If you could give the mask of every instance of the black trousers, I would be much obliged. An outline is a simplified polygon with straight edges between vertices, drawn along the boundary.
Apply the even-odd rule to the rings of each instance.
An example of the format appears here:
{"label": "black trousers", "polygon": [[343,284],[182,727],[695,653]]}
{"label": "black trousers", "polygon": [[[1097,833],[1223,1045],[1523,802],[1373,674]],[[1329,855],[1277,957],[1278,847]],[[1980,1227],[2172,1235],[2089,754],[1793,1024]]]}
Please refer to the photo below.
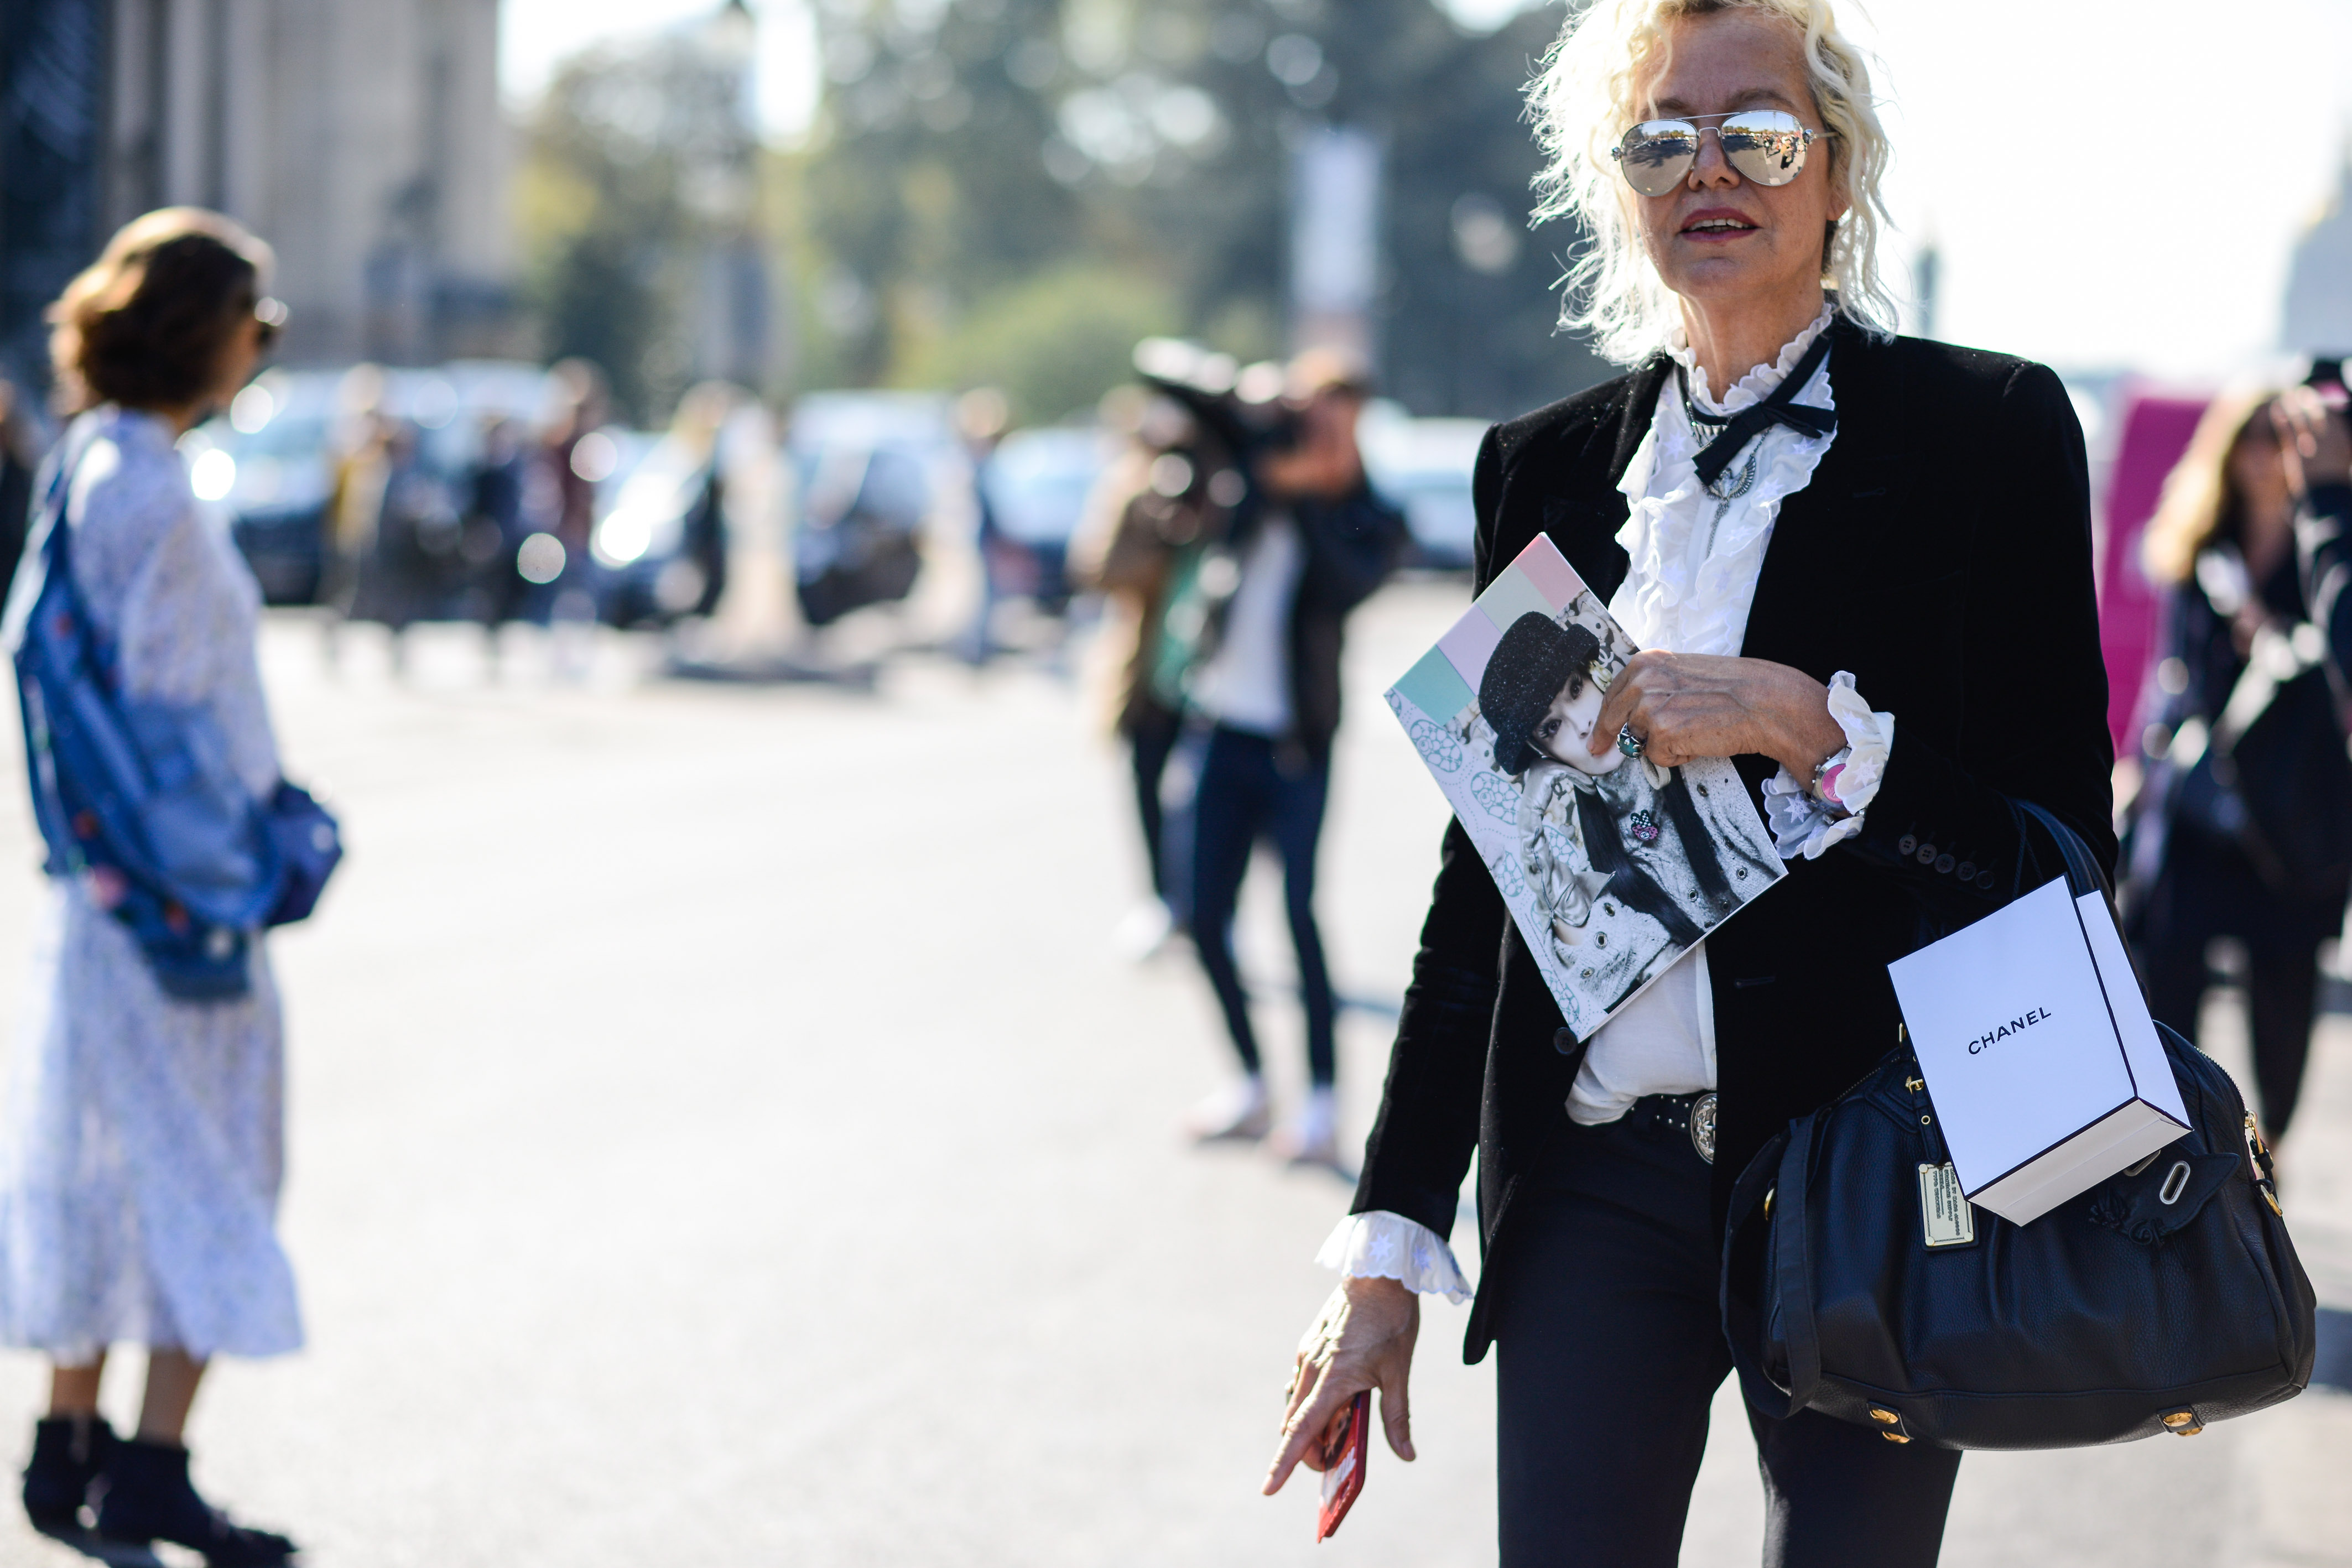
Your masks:
{"label": "black trousers", "polygon": [[1155,895],[1166,902],[1171,894],[1168,853],[1163,829],[1162,779],[1181,735],[1181,720],[1178,714],[1146,700],[1139,700],[1130,706],[1125,727],[1129,744],[1135,800]]}
{"label": "black trousers", "polygon": [[1191,818],[1192,851],[1190,927],[1242,1064],[1251,1073],[1260,1071],[1260,1058],[1231,930],[1254,847],[1261,839],[1271,840],[1283,862],[1286,915],[1297,962],[1310,1079],[1318,1087],[1334,1082],[1336,998],[1312,909],[1316,858],[1328,790],[1329,764],[1289,760],[1272,738],[1218,726],[1199,740],[1202,746]]}
{"label": "black trousers", "polygon": [[[1719,1264],[1710,1211],[1710,1171],[1683,1133],[1626,1121],[1572,1133],[1557,1164],[1513,1198],[1507,1248],[1497,1258],[1499,1540],[1502,1568],[1674,1568],[1708,1430],[1710,1401],[1732,1366],[1717,1309]],[[1749,1413],[1767,1500],[1765,1568],[1933,1568],[1961,1455],[1956,1451],[1887,1443],[1875,1432],[1808,1411],[1780,1422]]]}
{"label": "black trousers", "polygon": [[2268,889],[2241,849],[2177,827],[2168,841],[2168,859],[2137,936],[2151,1014],[2198,1044],[2202,999],[2207,988],[2206,947],[2216,936],[2234,936],[2244,941],[2248,960],[2245,989],[2259,1109],[2264,1132],[2274,1139],[2285,1134],[2299,1101],[2316,1007],[2319,946],[2341,925],[2344,900],[2339,896],[2291,900]]}

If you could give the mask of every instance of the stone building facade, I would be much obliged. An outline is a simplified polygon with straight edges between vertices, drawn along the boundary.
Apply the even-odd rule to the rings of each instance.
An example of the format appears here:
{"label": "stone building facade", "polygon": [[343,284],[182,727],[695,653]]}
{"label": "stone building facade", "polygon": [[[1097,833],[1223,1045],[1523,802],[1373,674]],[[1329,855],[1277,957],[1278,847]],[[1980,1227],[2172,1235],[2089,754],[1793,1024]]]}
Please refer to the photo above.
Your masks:
{"label": "stone building facade", "polygon": [[38,340],[37,308],[121,221],[160,204],[190,204],[217,208],[249,225],[278,248],[276,291],[293,309],[283,357],[290,362],[422,362],[515,348],[514,259],[508,210],[509,141],[498,101],[498,0],[0,0],[0,355],[19,363]]}

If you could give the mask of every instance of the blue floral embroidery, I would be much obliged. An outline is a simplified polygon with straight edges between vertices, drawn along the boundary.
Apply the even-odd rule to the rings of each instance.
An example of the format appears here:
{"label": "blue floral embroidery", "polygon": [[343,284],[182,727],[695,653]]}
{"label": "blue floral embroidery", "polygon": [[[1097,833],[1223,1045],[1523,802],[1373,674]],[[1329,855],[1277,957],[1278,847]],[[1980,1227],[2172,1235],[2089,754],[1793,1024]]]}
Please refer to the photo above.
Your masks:
{"label": "blue floral embroidery", "polygon": [[1408,731],[1410,737],[1432,769],[1449,774],[1459,770],[1465,759],[1463,745],[1446,729],[1428,718],[1412,722]]}
{"label": "blue floral embroidery", "polygon": [[1479,805],[1491,816],[1502,822],[1515,824],[1517,819],[1519,793],[1516,786],[1500,775],[1486,770],[1475,776],[1471,782],[1471,793]]}

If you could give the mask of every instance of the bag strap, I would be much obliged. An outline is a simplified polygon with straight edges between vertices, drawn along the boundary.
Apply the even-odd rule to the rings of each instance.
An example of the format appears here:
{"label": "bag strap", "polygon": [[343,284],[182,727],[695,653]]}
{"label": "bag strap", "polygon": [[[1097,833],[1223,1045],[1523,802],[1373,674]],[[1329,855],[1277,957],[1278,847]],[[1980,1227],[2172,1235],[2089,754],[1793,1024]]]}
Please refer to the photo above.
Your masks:
{"label": "bag strap", "polygon": [[[2038,821],[2055,841],[2066,862],[2069,889],[2076,897],[2095,891],[2103,894],[2103,904],[2120,934],[2124,925],[2114,892],[2081,835],[2053,814],[2032,801],[2012,799],[2011,805],[2015,810]],[[2124,945],[2133,977],[2145,998],[2149,988],[2139,954],[2128,940]]]}
{"label": "bag strap", "polygon": [[0,615],[0,645],[12,653],[21,645],[24,619],[49,580],[61,574],[68,590],[71,591],[68,513],[72,482],[91,444],[87,438],[77,443],[70,428],[47,458],[40,497],[30,508],[26,547],[21,560],[37,563],[37,570],[20,567]]}
{"label": "bag strap", "polygon": [[2095,892],[2111,894],[2107,878],[2080,834],[2060,818],[2033,801],[2011,798],[2012,810],[2039,822],[2054,841],[2066,869],[2069,890],[2077,897]]}
{"label": "bag strap", "polygon": [[[1805,1192],[1820,1124],[1820,1112],[1797,1120],[1759,1151],[1735,1185],[1725,1232],[1724,1265],[1719,1290],[1721,1317],[1744,1394],[1752,1408],[1771,1419],[1784,1419],[1807,1407],[1821,1381],[1820,1345],[1811,1297]],[[1733,1247],[1742,1228],[1769,1195],[1788,1193],[1779,1228],[1768,1228],[1768,1244],[1790,1356],[1790,1386],[1784,1390],[1771,1381],[1759,1362],[1762,1325],[1759,1313],[1737,1299],[1731,1288]]]}

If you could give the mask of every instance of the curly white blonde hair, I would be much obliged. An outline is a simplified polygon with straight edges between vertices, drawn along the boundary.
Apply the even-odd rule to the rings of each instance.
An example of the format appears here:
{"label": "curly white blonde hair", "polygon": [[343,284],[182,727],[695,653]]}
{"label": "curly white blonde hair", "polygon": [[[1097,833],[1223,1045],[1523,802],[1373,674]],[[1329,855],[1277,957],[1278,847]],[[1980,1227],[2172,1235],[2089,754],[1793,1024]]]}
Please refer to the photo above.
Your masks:
{"label": "curly white blonde hair", "polygon": [[1851,205],[1826,244],[1822,282],[1836,292],[1843,314],[1874,333],[1891,332],[1897,310],[1877,271],[1879,238],[1890,221],[1879,189],[1891,152],[1874,103],[1866,56],[1839,32],[1830,0],[1593,0],[1571,16],[1528,90],[1547,167],[1538,178],[1535,222],[1565,217],[1580,222],[1589,241],[1565,277],[1561,325],[1591,332],[1597,350],[1612,361],[1632,364],[1662,348],[1680,319],[1678,304],[1643,253],[1634,219],[1634,197],[1608,152],[1621,132],[1646,112],[1637,98],[1664,55],[1672,25],[1686,18],[1739,10],[1781,19],[1799,31],[1816,109],[1827,131],[1828,176],[1843,186]]}

